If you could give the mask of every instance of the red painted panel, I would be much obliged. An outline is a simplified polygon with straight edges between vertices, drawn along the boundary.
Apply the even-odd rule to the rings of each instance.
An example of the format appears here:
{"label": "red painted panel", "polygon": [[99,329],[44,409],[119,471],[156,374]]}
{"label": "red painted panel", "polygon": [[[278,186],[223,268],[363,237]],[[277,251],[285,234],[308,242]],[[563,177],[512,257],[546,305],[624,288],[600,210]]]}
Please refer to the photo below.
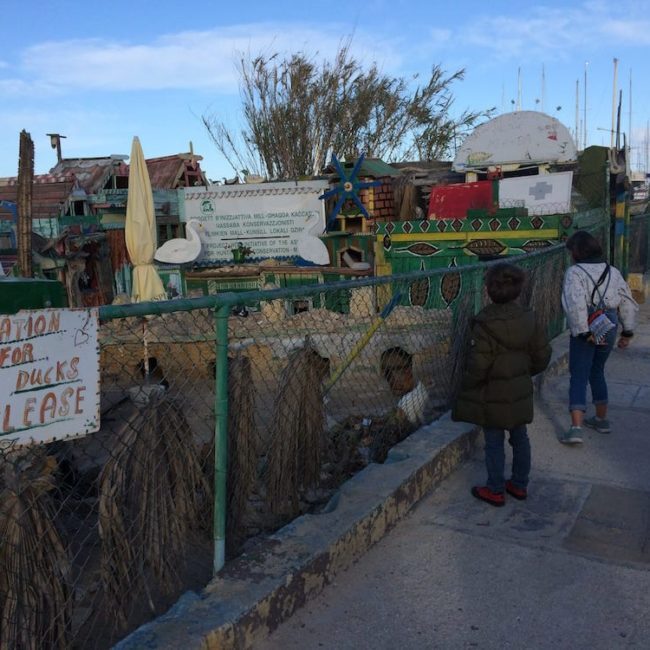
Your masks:
{"label": "red painted panel", "polygon": [[434,187],[430,195],[428,214],[430,219],[455,218],[465,218],[469,209],[490,209],[492,205],[492,181],[477,181],[477,182],[446,185]]}

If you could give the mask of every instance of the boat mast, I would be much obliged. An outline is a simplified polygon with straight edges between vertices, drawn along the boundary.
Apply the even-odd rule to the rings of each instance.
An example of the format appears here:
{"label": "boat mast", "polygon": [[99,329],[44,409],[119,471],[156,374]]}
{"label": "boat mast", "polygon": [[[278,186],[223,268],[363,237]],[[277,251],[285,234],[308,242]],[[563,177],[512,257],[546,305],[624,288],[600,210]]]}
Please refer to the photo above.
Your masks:
{"label": "boat mast", "polygon": [[579,148],[580,142],[579,119],[579,79],[576,79],[576,92],[575,115],[575,137],[576,147]]}
{"label": "boat mast", "polygon": [[613,61],[614,67],[613,83],[612,106],[612,117],[610,139],[610,148],[614,148],[615,142],[616,111],[616,103],[617,81],[617,75],[618,59],[614,57]]}
{"label": "boat mast", "polygon": [[587,71],[589,62],[586,60],[584,67],[584,95],[583,118],[583,127],[584,131],[583,144],[583,149],[587,149]]}
{"label": "boat mast", "polygon": [[629,74],[629,97],[628,101],[629,105],[629,115],[628,134],[627,138],[628,152],[628,157],[631,161],[632,137],[632,71],[630,67]]}

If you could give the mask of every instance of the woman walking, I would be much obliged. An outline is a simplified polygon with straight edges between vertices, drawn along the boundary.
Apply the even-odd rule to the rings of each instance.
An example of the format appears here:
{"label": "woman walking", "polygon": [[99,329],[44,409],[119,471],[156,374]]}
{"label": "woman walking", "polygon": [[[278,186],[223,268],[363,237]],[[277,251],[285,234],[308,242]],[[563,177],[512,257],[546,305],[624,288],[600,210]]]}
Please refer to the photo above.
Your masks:
{"label": "woman walking", "polygon": [[[569,429],[558,436],[563,444],[579,444],[583,442],[582,431],[583,424],[601,433],[611,433],[611,428],[607,416],[608,394],[604,371],[605,365],[616,341],[618,323],[623,326],[618,345],[622,349],[628,346],[633,335],[638,306],[620,272],[605,261],[602,248],[597,240],[586,231],[578,231],[567,240],[566,245],[574,262],[565,273],[562,296],[562,302],[571,333],[569,352],[570,385],[569,390],[569,407],[571,422]],[[587,384],[590,384],[595,413],[594,417],[584,418],[587,407]]]}

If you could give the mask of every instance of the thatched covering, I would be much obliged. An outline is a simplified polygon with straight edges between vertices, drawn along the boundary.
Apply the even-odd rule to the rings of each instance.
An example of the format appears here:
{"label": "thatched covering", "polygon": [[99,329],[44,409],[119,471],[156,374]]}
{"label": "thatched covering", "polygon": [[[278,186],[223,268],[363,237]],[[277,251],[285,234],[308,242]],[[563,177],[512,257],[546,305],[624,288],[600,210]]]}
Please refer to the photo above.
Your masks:
{"label": "thatched covering", "polygon": [[40,650],[44,648],[68,648],[72,613],[70,566],[66,548],[53,522],[54,513],[49,494],[55,485],[53,474],[57,466],[55,458],[30,447],[28,454],[3,461],[0,497],[0,647],[24,650]]}
{"label": "thatched covering", "polygon": [[202,471],[198,450],[180,404],[165,395],[152,399],[127,422],[116,441],[114,455],[105,465],[100,476],[99,531],[102,542],[101,574],[109,608],[113,611],[119,623],[126,624],[130,603],[146,591],[153,611],[148,583],[152,576],[163,591],[171,588],[176,579],[178,565],[181,561],[192,530],[199,529],[206,512],[205,501],[209,493],[209,485]]}

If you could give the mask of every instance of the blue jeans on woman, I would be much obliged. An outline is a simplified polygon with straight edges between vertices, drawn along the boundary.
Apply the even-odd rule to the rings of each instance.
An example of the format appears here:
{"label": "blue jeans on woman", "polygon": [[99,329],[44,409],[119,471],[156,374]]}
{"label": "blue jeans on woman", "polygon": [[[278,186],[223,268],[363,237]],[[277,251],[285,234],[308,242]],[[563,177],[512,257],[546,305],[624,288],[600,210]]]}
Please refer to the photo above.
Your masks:
{"label": "blue jeans on woman", "polygon": [[[485,459],[488,476],[486,485],[492,492],[503,493],[505,485],[504,473],[505,465],[505,452],[504,447],[505,429],[484,427],[485,447]],[[527,488],[531,464],[531,447],[525,423],[509,430],[509,440],[513,453],[511,482],[517,487],[523,489]]]}
{"label": "blue jeans on woman", "polygon": [[[570,337],[569,358],[570,381],[569,392],[569,411],[579,410],[586,411],[587,405],[587,384],[591,386],[592,400],[595,405],[608,403],[608,391],[604,373],[605,364],[615,344],[617,333],[617,328],[613,328],[607,333],[605,345],[597,345],[580,337]],[[618,325],[618,318],[616,310],[607,310],[606,314],[614,323]]]}

